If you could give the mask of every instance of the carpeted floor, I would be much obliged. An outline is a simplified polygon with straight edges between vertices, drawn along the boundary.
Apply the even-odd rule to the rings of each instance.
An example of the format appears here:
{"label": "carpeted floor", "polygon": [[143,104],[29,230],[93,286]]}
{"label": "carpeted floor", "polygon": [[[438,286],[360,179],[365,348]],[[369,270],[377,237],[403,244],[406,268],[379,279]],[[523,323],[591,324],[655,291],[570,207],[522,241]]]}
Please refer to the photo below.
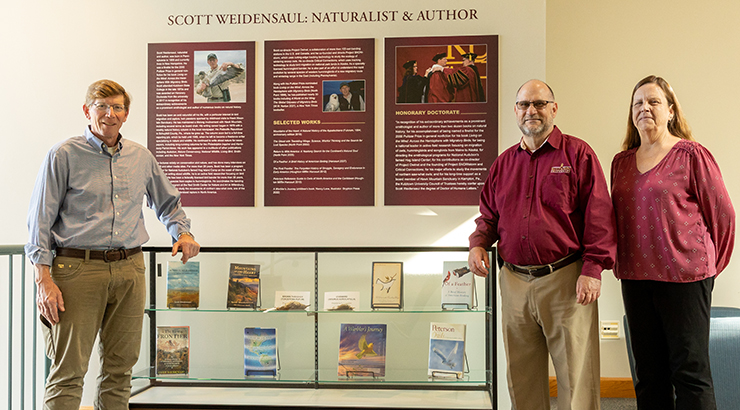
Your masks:
{"label": "carpeted floor", "polygon": [[[601,410],[636,410],[637,408],[636,403],[634,398],[601,398]],[[557,410],[557,398],[551,398],[551,410]]]}

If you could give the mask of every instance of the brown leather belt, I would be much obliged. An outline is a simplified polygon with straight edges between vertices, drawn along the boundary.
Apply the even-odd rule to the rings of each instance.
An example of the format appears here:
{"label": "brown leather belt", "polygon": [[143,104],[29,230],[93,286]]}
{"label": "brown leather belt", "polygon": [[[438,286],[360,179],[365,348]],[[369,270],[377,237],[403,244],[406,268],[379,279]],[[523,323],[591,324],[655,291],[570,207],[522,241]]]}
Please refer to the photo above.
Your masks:
{"label": "brown leather belt", "polygon": [[509,270],[520,273],[526,274],[535,277],[543,277],[580,259],[582,255],[580,251],[571,254],[551,264],[534,267],[516,265],[503,261],[500,255],[497,255],[500,265],[506,266]]}
{"label": "brown leather belt", "polygon": [[61,247],[56,249],[56,255],[59,256],[69,257],[85,259],[88,251],[89,253],[89,259],[102,260],[106,262],[113,262],[125,259],[141,252],[143,250],[139,247],[128,249],[112,249],[103,251],[99,250],[90,250],[70,248],[63,248]]}

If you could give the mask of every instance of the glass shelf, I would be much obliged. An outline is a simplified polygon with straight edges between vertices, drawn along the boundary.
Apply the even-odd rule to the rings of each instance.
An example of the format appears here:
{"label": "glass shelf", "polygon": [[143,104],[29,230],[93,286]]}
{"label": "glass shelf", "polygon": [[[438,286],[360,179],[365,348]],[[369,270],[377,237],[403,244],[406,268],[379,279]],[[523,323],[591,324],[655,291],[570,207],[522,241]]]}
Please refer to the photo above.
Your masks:
{"label": "glass shelf", "polygon": [[279,370],[277,376],[244,376],[243,370],[235,368],[225,369],[203,369],[187,375],[152,375],[155,369],[149,368],[135,372],[131,379],[144,379],[174,382],[206,381],[219,382],[275,383],[328,384],[341,384],[345,385],[358,384],[393,384],[414,385],[447,384],[475,386],[481,386],[486,384],[486,370],[471,371],[458,379],[454,376],[431,378],[427,376],[427,369],[406,369],[400,370],[386,369],[385,377],[338,377],[336,368],[320,370],[320,378],[316,382],[313,369]]}
{"label": "glass shelf", "polygon": [[317,311],[291,310],[277,311],[278,310],[268,311],[245,309],[216,309],[172,308],[146,308],[145,312],[161,312],[184,313],[226,313],[271,314],[289,314],[302,313],[311,315],[314,314],[350,314],[357,313],[365,314],[369,313],[380,314],[405,314],[412,313],[416,314],[477,313],[491,313],[491,308],[467,309],[449,309],[445,310],[439,309],[408,309],[410,310],[400,309],[352,310],[343,310],[329,311],[325,310]]}
{"label": "glass shelf", "polygon": [[190,374],[186,375],[155,375],[153,367],[140,370],[132,374],[132,379],[144,379],[177,382],[196,381],[231,382],[249,382],[272,383],[314,383],[314,369],[279,370],[277,376],[264,375],[256,376],[245,376],[242,368],[233,367],[231,368],[211,368],[194,371]]}
{"label": "glass shelf", "polygon": [[490,309],[485,308],[481,309],[449,309],[447,310],[427,308],[422,308],[420,309],[400,309],[402,310],[394,309],[359,310],[347,310],[325,311],[318,311],[318,313],[325,314],[350,314],[354,313],[397,314],[406,314],[410,313],[417,314],[424,314],[469,313],[490,313]]}
{"label": "glass shelf", "polygon": [[278,311],[276,310],[267,312],[263,310],[243,309],[212,309],[190,308],[146,308],[145,312],[162,312],[185,313],[234,313],[279,314],[293,314],[298,313],[309,314],[315,311],[295,310],[284,310]]}
{"label": "glass shelf", "polygon": [[338,377],[336,368],[328,369],[320,369],[318,384],[332,384],[336,383],[343,384],[391,384],[414,385],[445,384],[480,386],[486,384],[486,370],[480,370],[472,371],[464,375],[459,379],[454,376],[430,378],[427,374],[427,369],[390,369],[386,368],[385,376],[376,378],[368,377]]}

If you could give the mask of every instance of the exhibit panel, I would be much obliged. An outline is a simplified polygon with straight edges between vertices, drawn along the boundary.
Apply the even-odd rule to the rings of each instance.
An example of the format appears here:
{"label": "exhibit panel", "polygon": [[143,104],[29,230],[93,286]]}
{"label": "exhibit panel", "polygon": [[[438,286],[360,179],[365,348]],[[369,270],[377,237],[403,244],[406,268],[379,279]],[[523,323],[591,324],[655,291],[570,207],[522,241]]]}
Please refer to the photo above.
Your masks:
{"label": "exhibit panel", "polygon": [[[378,408],[492,408],[496,402],[494,313],[495,297],[492,280],[473,276],[466,266],[467,248],[458,247],[401,247],[337,248],[203,248],[197,260],[185,265],[170,256],[170,248],[147,248],[149,289],[140,362],[134,368],[131,408],[165,408],[176,404],[196,408],[200,405],[250,408],[259,406],[352,408],[377,393]],[[456,397],[457,406],[440,399],[440,393]],[[346,393],[351,390],[363,392],[353,401]],[[445,304],[451,298],[463,299],[465,303]],[[187,302],[190,307],[172,307]]]}

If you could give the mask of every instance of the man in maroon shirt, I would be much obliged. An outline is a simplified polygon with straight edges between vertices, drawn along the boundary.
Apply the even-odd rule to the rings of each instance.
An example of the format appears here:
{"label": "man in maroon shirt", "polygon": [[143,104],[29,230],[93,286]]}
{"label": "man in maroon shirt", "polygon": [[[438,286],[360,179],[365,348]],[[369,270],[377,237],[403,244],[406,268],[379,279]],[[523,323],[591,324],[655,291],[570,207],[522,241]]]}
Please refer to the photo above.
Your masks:
{"label": "man in maroon shirt", "polygon": [[476,275],[487,276],[490,263],[486,250],[496,242],[501,269],[500,284],[502,303],[502,330],[507,358],[507,378],[513,406],[518,410],[549,410],[548,351],[552,358],[558,381],[558,409],[600,409],[600,379],[597,299],[600,295],[602,269],[613,269],[616,250],[615,219],[603,171],[595,153],[583,140],[562,133],[553,123],[559,107],[548,84],[532,79],[519,88],[514,110],[523,135],[519,143],[503,152],[492,165],[480,198],[480,217],[476,219],[477,229],[470,237],[469,267]]}

